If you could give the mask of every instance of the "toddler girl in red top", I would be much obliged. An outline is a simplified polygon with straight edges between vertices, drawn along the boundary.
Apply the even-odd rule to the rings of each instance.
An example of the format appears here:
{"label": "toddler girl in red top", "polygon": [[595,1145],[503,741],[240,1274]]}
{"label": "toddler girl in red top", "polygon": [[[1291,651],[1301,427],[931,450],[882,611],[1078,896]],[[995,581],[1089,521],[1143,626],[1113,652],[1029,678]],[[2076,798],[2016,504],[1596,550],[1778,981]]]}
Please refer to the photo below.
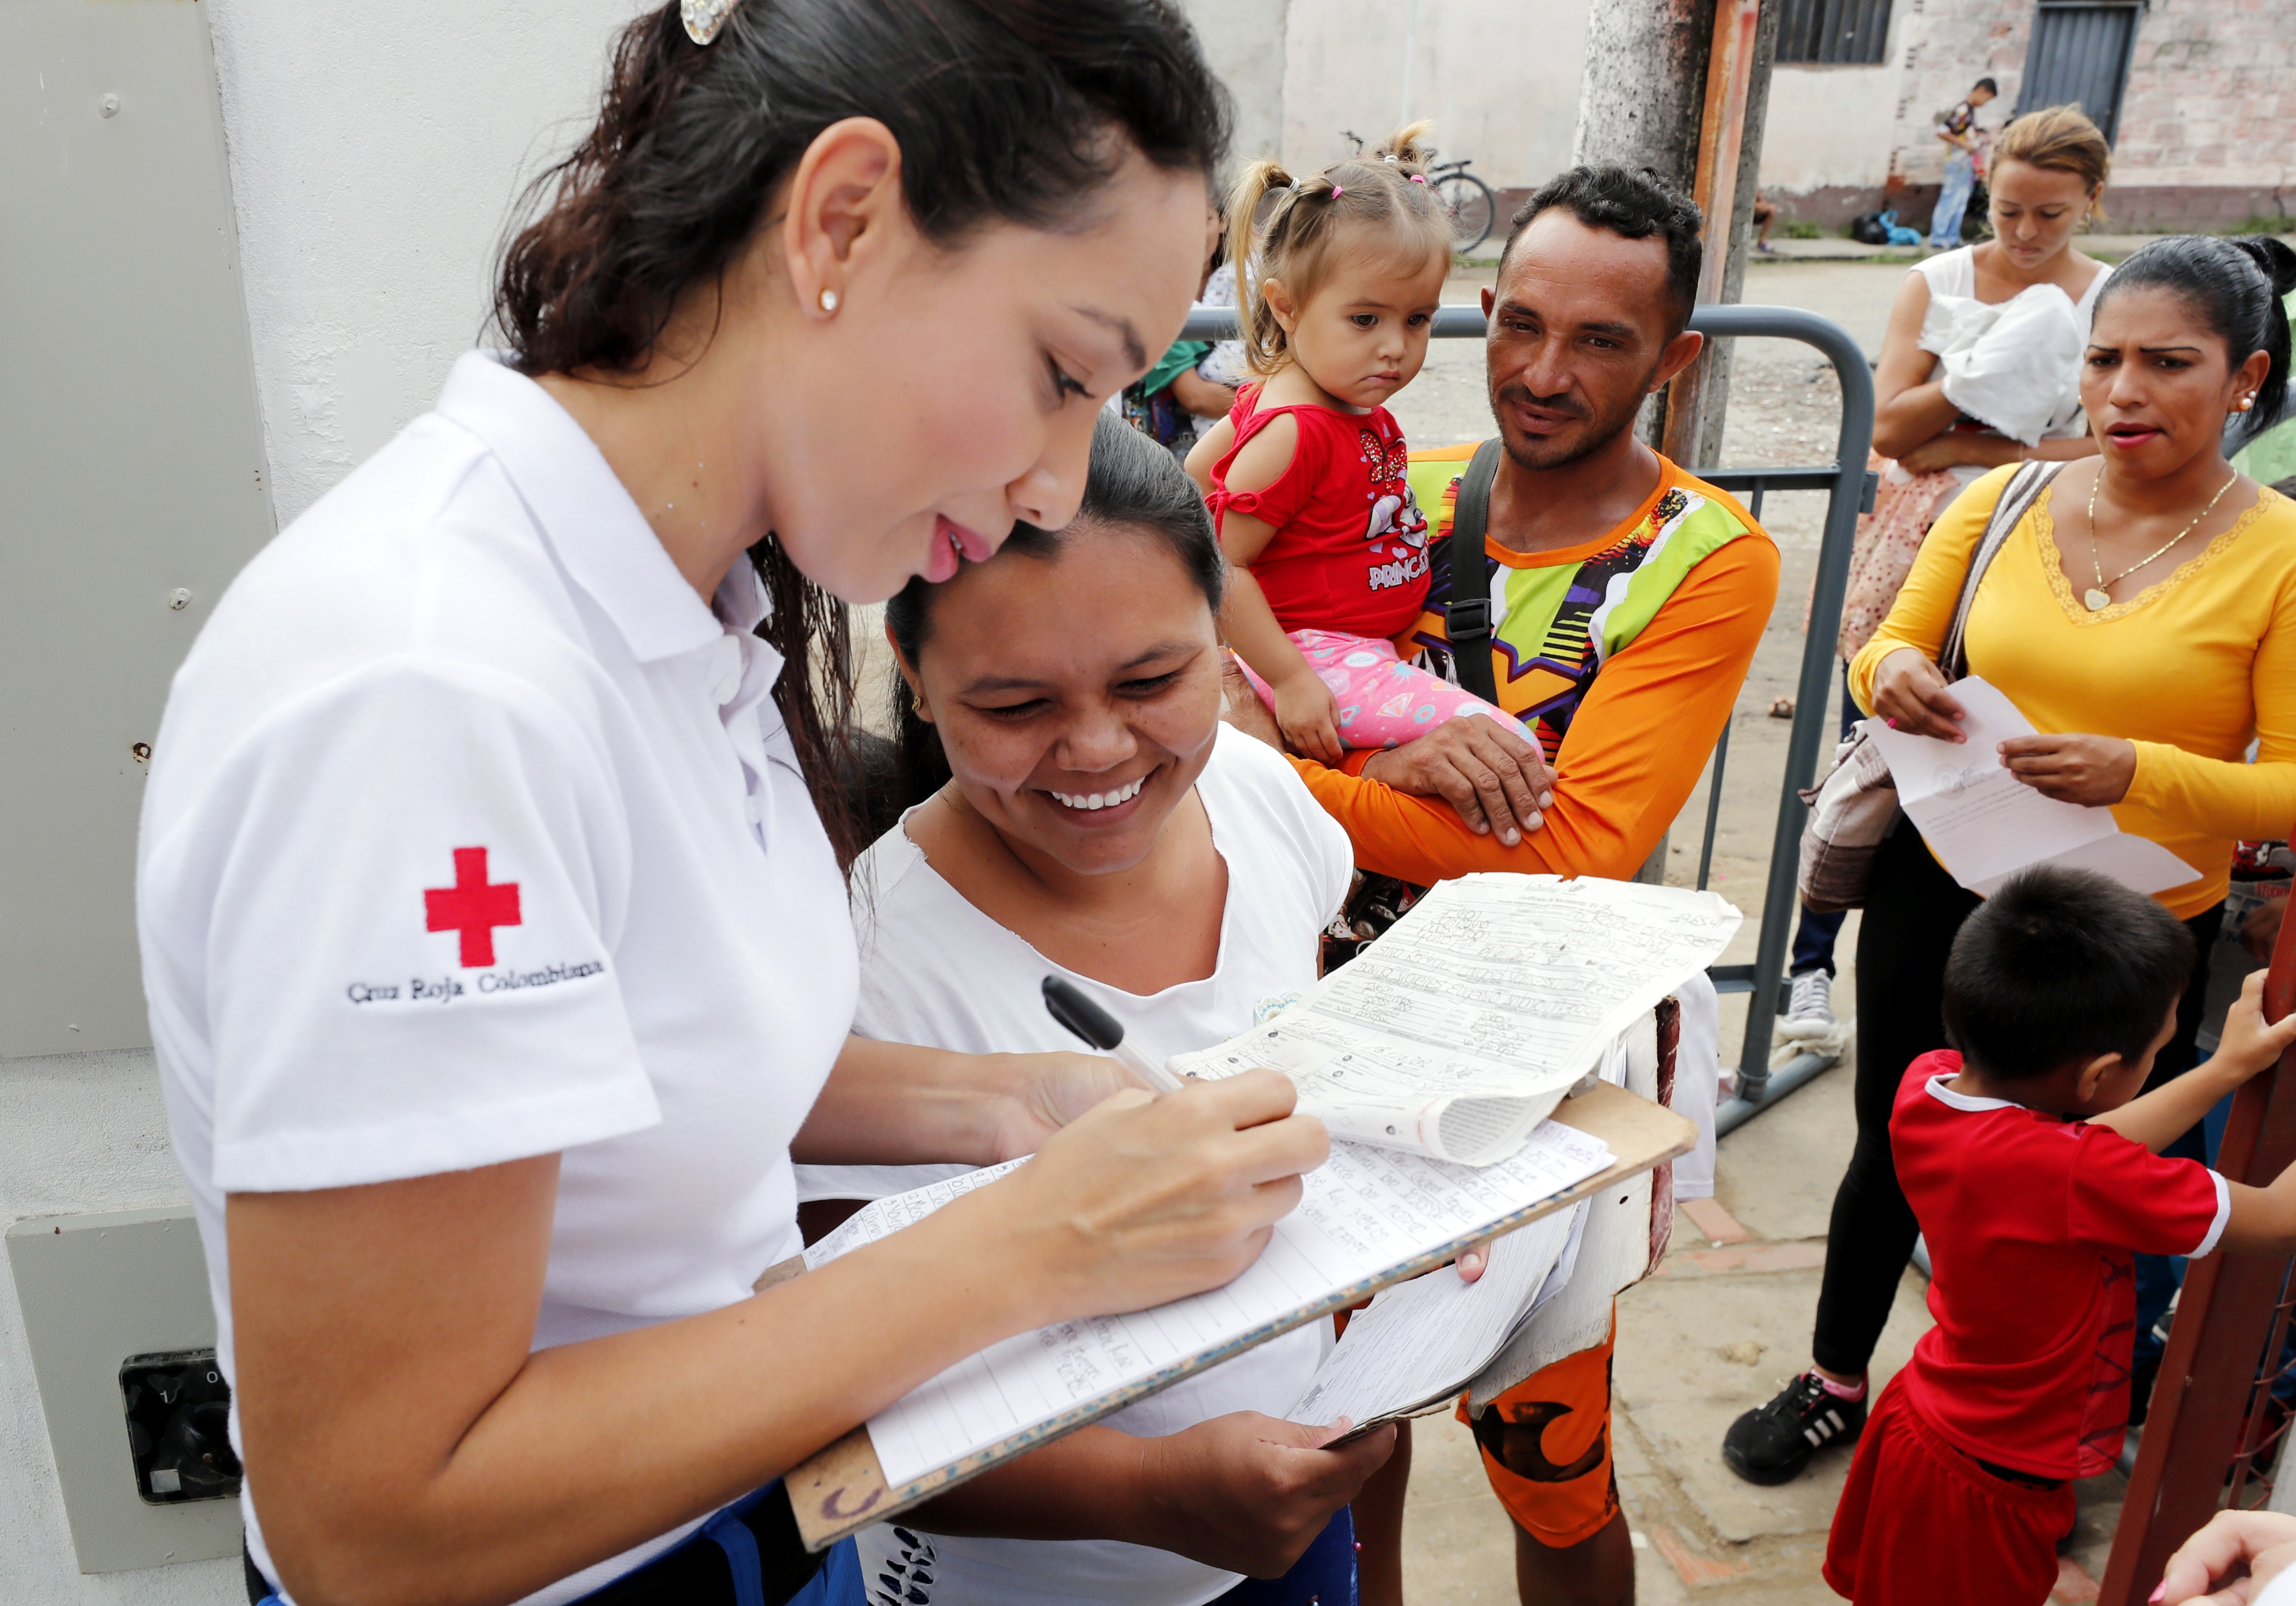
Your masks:
{"label": "toddler girl in red top", "polygon": [[1406,479],[1406,443],[1383,404],[1418,373],[1452,253],[1448,220],[1421,175],[1425,124],[1412,124],[1368,157],[1295,181],[1271,160],[1252,164],[1239,184],[1229,214],[1246,242],[1241,315],[1246,359],[1264,381],[1241,388],[1234,411],[1190,453],[1188,469],[1205,490],[1234,577],[1221,616],[1225,635],[1295,751],[1336,765],[1346,749],[1395,747],[1460,713],[1505,714],[1434,675],[1402,663],[1390,640],[1418,619],[1430,583],[1426,524]]}
{"label": "toddler girl in red top", "polygon": [[1866,1422],[1829,1537],[1824,1579],[1859,1606],[2044,1606],[2058,1577],[2055,1545],[2075,1520],[2071,1481],[2113,1465],[2128,1417],[2134,1308],[2132,1251],[2203,1256],[2217,1250],[2285,1256],[2296,1246],[2296,1166],[2263,1189],[2232,1184],[2197,1163],[2158,1152],[2296,1040],[2296,1014],[2267,1027],[2260,1011],[2263,971],[2251,976],[2210,1061],[2137,1097],[2159,1051],[2171,1037],[2194,955],[2186,929],[2157,902],[2088,872],[2043,868],[2018,876],[1970,916],[1955,939],[1945,976],[1944,1023],[1958,1051],[1924,1053],[1908,1068],[1889,1122],[1893,1161],[1932,1258],[1928,1307],[1935,1320]]}

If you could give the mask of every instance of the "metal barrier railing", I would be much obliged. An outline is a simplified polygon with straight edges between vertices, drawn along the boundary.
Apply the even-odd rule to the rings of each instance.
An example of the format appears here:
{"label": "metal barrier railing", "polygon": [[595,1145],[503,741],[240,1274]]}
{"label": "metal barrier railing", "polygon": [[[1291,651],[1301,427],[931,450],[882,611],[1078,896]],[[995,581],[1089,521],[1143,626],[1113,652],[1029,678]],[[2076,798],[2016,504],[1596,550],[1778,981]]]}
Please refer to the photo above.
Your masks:
{"label": "metal barrier railing", "polygon": [[[1779,797],[1770,863],[1753,963],[1713,966],[1709,972],[1718,992],[1751,994],[1737,1074],[1738,1093],[1718,1110],[1717,1132],[1726,1132],[1800,1086],[1835,1061],[1832,1055],[1804,1052],[1773,1073],[1769,1067],[1775,1018],[1782,1011],[1787,952],[1800,909],[1796,884],[1800,838],[1808,812],[1798,793],[1812,781],[1827,737],[1829,697],[1837,674],[1834,645],[1848,580],[1852,537],[1858,514],[1871,506],[1872,479],[1866,468],[1874,413],[1872,373],[1862,350],[1841,326],[1808,311],[1783,307],[1709,305],[1694,308],[1690,326],[1709,337],[1792,339],[1815,348],[1830,361],[1839,380],[1842,408],[1835,462],[1824,466],[1745,469],[1695,468],[1689,471],[1709,483],[1742,496],[1758,520],[1768,492],[1821,489],[1830,492]],[[1727,724],[1713,754],[1697,884],[1704,889],[1710,875],[1728,752]],[[1431,332],[1436,338],[1481,338],[1488,328],[1480,307],[1447,305],[1438,311]],[[1195,340],[1233,339],[1236,327],[1234,308],[1192,308],[1181,338]]]}

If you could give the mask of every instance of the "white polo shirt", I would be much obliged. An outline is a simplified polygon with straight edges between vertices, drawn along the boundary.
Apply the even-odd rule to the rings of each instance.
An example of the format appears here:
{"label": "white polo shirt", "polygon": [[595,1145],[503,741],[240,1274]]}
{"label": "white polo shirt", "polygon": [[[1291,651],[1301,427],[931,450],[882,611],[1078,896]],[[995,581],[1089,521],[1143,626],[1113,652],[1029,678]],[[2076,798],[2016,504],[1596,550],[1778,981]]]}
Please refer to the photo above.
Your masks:
{"label": "white polo shirt", "polygon": [[[209,1268],[222,1370],[234,1373],[223,1202],[228,1192],[308,1190],[430,1175],[558,1151],[563,1158],[536,1348],[724,1307],[799,1247],[789,1148],[852,1023],[857,972],[843,884],[769,692],[783,662],[750,629],[767,612],[754,573],[738,562],[709,609],[682,578],[591,439],[540,387],[483,354],[458,362],[439,403],[272,543],[232,585],[176,679],[158,738],[141,826],[137,900],[145,986],[176,1150],[190,1184]],[[683,1529],[531,1597],[570,1601],[682,1536]],[[251,1484],[242,1500],[253,1559],[274,1579]]]}

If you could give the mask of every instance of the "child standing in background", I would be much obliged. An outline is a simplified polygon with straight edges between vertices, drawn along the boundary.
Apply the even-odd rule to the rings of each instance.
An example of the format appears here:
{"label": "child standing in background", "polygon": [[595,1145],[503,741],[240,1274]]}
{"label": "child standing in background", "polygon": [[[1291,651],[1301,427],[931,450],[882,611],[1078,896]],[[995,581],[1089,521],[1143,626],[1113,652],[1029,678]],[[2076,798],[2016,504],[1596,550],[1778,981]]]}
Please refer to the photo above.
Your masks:
{"label": "child standing in background", "polygon": [[2210,1061],[2138,1097],[2156,1055],[2171,1038],[2194,957],[2191,934],[2157,902],[2088,872],[2042,868],[2017,877],[1966,919],[1953,944],[1944,979],[1943,1020],[1957,1051],[1924,1053],[1906,1069],[1889,1125],[1897,1173],[1931,1250],[1932,1326],[1882,1393],[1863,1433],[1832,1528],[1823,1575],[1835,1592],[1865,1606],[2044,1606],[2057,1578],[2056,1545],[2075,1521],[2073,1480],[2113,1466],[2127,1422],[2135,1306],[2131,1251],[2202,1257],[2218,1250],[2285,1257],[2296,1244],[2296,1166],[2263,1189],[2231,1184],[2197,1162],[2158,1152],[2296,1040],[2296,1015],[2267,1027],[2259,1009],[2264,972],[2251,975]]}
{"label": "child standing in background", "polygon": [[1241,389],[1234,409],[1190,453],[1188,469],[1206,494],[1234,578],[1221,616],[1224,633],[1295,751],[1336,765],[1347,748],[1398,747],[1452,716],[1479,712],[1511,725],[1505,713],[1436,676],[1401,662],[1390,639],[1418,619],[1430,583],[1426,524],[1406,479],[1406,442],[1384,404],[1419,373],[1452,252],[1448,219],[1423,178],[1424,122],[1404,128],[1371,155],[1298,180],[1268,160],[1250,166],[1228,209],[1243,282],[1240,319],[1248,365],[1265,381]]}

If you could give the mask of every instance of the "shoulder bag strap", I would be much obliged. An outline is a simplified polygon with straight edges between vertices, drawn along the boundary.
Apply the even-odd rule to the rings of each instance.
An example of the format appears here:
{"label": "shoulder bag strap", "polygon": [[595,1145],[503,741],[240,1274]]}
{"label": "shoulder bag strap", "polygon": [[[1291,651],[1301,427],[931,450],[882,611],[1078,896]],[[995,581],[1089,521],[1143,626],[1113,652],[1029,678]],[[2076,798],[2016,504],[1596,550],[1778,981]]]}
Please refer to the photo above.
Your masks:
{"label": "shoulder bag strap", "polygon": [[1448,598],[1445,627],[1458,685],[1488,702],[1496,703],[1497,694],[1490,648],[1496,621],[1492,619],[1485,554],[1489,501],[1504,446],[1495,437],[1480,445],[1459,482],[1448,543]]}
{"label": "shoulder bag strap", "polygon": [[1969,616],[1983,578],[2004,543],[2041,492],[2065,465],[2062,462],[2030,461],[2022,465],[2005,485],[1972,556],[1939,660],[1939,667],[1949,683],[1964,677],[1968,672],[1964,639]]}

